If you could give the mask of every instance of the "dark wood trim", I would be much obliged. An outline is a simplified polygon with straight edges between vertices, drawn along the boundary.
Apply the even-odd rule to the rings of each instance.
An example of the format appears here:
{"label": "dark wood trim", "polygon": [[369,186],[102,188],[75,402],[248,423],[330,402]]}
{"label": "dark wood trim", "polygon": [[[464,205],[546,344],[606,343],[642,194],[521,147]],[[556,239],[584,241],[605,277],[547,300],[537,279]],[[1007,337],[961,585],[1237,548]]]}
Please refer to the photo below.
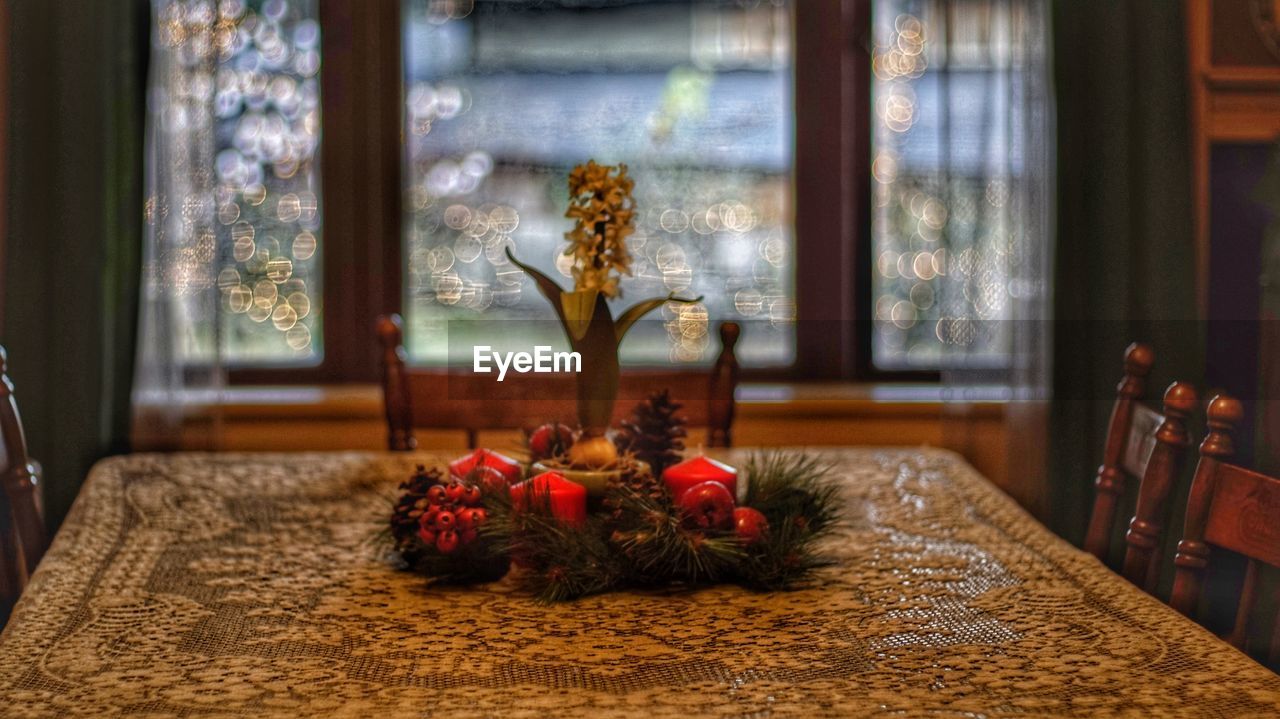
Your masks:
{"label": "dark wood trim", "polygon": [[797,326],[795,370],[800,377],[836,379],[851,377],[855,337],[855,247],[862,239],[856,218],[868,212],[864,202],[849,200],[859,196],[855,181],[856,167],[867,162],[854,156],[867,151],[866,143],[855,139],[868,128],[865,109],[857,102],[858,77],[869,74],[868,43],[870,0],[840,0],[794,4],[795,52],[795,154],[794,159]]}
{"label": "dark wood trim", "polygon": [[856,378],[862,379],[875,374],[871,350],[874,311],[871,276],[873,259],[871,228],[871,180],[872,98],[871,49],[873,45],[871,0],[859,0],[856,4],[854,21],[860,35],[856,38],[858,62],[854,64],[848,85],[851,101],[852,124],[848,129],[852,146],[851,178],[854,213],[852,236],[854,251],[854,275],[853,286],[855,331],[852,361]]}
{"label": "dark wood trim", "polygon": [[1208,0],[1185,0],[1188,84],[1188,118],[1192,143],[1191,153],[1196,266],[1195,275],[1195,292],[1198,315],[1201,320],[1208,318],[1208,274],[1209,222],[1208,211],[1209,183],[1208,179],[1209,145],[1206,129],[1209,118],[1209,99],[1202,79],[1209,64],[1210,50],[1209,38],[1211,6]]}
{"label": "dark wood trim", "polygon": [[[8,105],[9,101],[9,49],[12,45],[9,41],[9,9],[7,0],[0,0],[0,287],[3,287],[6,277],[6,262],[7,220],[9,197],[7,182],[8,170],[8,154],[7,150],[9,129]],[[5,293],[0,290],[0,338],[4,335]]]}
{"label": "dark wood trim", "polygon": [[795,46],[804,50],[795,55],[795,213],[797,308],[797,360],[792,378],[803,380],[939,381],[939,372],[877,370],[871,360],[873,300],[870,280],[872,268],[871,211],[871,99],[872,0],[839,0],[835,2],[795,3]]}
{"label": "dark wood trim", "polygon": [[377,317],[401,309],[401,98],[402,88],[400,3],[353,0],[320,0],[319,13],[322,32],[322,140],[320,156],[323,265],[323,361],[316,367],[233,369],[229,375],[232,384],[370,382],[378,379],[379,353],[373,325]]}

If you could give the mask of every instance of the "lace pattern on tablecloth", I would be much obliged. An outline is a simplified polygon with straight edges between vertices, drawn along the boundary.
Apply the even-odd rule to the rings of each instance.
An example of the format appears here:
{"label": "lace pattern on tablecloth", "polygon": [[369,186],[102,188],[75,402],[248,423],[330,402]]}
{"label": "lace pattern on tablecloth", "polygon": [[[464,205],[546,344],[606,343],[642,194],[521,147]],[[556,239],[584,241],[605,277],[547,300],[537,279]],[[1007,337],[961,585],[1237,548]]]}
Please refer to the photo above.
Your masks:
{"label": "lace pattern on tablecloth", "polygon": [[0,640],[0,714],[7,716],[98,716],[128,713],[175,717],[346,716],[754,716],[1272,716],[1280,714],[1280,678],[1147,596],[1045,530],[954,455],[939,450],[865,450],[827,452],[842,479],[850,519],[830,545],[838,560],[813,588],[763,595],[734,587],[606,595],[552,607],[539,606],[503,582],[476,589],[434,589],[378,560],[373,542],[398,482],[420,457],[367,454],[129,456],[98,464]]}

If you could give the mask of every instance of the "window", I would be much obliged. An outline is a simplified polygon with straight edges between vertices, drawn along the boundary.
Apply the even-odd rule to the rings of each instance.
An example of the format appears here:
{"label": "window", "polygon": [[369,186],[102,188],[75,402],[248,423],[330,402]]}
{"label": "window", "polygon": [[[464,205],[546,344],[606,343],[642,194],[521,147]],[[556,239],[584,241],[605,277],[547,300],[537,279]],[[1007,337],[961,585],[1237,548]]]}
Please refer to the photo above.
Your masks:
{"label": "window", "polygon": [[[236,382],[363,382],[377,379],[378,357],[370,326],[380,312],[403,313],[412,361],[438,367],[476,341],[562,342],[543,299],[505,257],[506,251],[567,280],[563,243],[566,171],[584,160],[629,164],[641,210],[624,302],[669,292],[703,296],[700,305],[667,307],[632,332],[622,350],[625,364],[706,363],[714,356],[713,323],[731,319],[745,325],[739,355],[755,376],[839,379],[935,375],[940,368],[1003,366],[1010,354],[1009,324],[1015,299],[1041,291],[1022,270],[1030,255],[1022,109],[1030,93],[1019,36],[1026,21],[1021,4],[983,0],[409,0],[400,3],[298,0],[157,3],[155,94],[167,107],[160,128],[171,134],[152,159],[152,173],[176,178],[147,210],[159,234],[182,236],[193,266],[213,257],[212,277],[180,272],[158,285],[216,287],[216,322],[189,321],[178,355],[195,365],[210,358],[232,366]],[[203,317],[201,302],[187,297],[178,303],[191,318]]]}
{"label": "window", "polygon": [[[411,359],[437,365],[475,344],[561,342],[559,326],[547,320],[547,306],[530,281],[506,259],[506,248],[563,281],[571,277],[571,259],[563,254],[567,171],[579,162],[626,163],[636,183],[637,231],[629,241],[635,264],[618,303],[675,292],[705,298],[701,304],[665,307],[660,320],[641,322],[623,346],[624,363],[711,362],[715,348],[709,341],[708,318],[733,319],[746,326],[738,354],[748,366],[788,365],[794,356],[793,240],[791,233],[791,35],[789,2],[585,2],[534,0],[472,3],[408,0],[405,13],[406,136],[406,315]],[[522,320],[496,325],[484,320]]]}

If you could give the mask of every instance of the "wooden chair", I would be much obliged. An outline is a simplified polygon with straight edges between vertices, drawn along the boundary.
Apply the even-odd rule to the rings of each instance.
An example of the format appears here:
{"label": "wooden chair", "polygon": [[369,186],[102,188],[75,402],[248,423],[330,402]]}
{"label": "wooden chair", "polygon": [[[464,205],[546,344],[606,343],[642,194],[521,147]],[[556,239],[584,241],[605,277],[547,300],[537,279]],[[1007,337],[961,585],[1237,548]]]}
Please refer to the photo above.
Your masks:
{"label": "wooden chair", "polygon": [[47,539],[36,484],[36,473],[27,454],[25,438],[13,391],[13,385],[7,374],[7,354],[0,346],[0,484],[4,485],[0,497],[0,618],[4,615],[20,593],[46,549]]}
{"label": "wooden chair", "polygon": [[1156,558],[1164,524],[1168,499],[1190,442],[1185,421],[1197,402],[1197,393],[1191,384],[1175,382],[1164,392],[1163,415],[1138,401],[1145,389],[1146,379],[1154,362],[1154,354],[1147,345],[1134,343],[1127,348],[1124,361],[1125,375],[1117,389],[1117,397],[1110,420],[1103,460],[1095,480],[1097,491],[1084,548],[1103,561],[1107,560],[1116,506],[1129,481],[1139,481],[1137,509],[1126,534],[1126,549],[1122,573],[1133,583],[1149,591],[1154,590]]}
{"label": "wooden chair", "polygon": [[[1175,579],[1170,604],[1188,617],[1194,617],[1201,594],[1203,575],[1209,560],[1212,546],[1245,555],[1248,561],[1233,628],[1227,640],[1242,651],[1246,649],[1249,620],[1258,598],[1261,564],[1280,567],[1280,480],[1227,462],[1234,454],[1233,435],[1243,417],[1242,405],[1235,398],[1219,395],[1212,400],[1207,411],[1208,430],[1203,441],[1188,501],[1183,538],[1178,545],[1175,560]],[[1270,642],[1270,661],[1273,665],[1280,654],[1280,621],[1276,622]]]}
{"label": "wooden chair", "polygon": [[[401,317],[395,315],[379,317],[376,330],[382,347],[382,382],[391,451],[406,451],[416,448],[413,428],[462,429],[467,433],[468,447],[476,447],[478,430],[523,428],[527,430],[552,420],[572,424],[576,411],[576,375],[567,373],[526,375],[508,374],[503,383],[496,382],[493,376],[407,368]],[[669,389],[672,397],[683,405],[682,412],[693,427],[707,426],[706,447],[731,447],[739,366],[734,351],[741,330],[735,322],[725,322],[718,326],[722,347],[711,371],[623,370],[614,415],[614,422],[626,416],[637,403],[656,390]]]}

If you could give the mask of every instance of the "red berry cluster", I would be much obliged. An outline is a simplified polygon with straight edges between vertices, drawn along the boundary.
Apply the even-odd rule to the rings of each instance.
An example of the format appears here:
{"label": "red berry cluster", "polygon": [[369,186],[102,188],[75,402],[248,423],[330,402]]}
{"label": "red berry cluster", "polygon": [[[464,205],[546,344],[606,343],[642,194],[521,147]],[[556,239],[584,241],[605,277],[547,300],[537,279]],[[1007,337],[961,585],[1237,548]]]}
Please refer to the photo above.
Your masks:
{"label": "red berry cluster", "polygon": [[486,510],[481,507],[482,492],[478,487],[454,480],[446,484],[436,484],[427,490],[428,508],[420,515],[418,537],[426,545],[433,546],[443,554],[451,554],[460,547],[468,545],[476,539],[478,529],[487,519]]}

